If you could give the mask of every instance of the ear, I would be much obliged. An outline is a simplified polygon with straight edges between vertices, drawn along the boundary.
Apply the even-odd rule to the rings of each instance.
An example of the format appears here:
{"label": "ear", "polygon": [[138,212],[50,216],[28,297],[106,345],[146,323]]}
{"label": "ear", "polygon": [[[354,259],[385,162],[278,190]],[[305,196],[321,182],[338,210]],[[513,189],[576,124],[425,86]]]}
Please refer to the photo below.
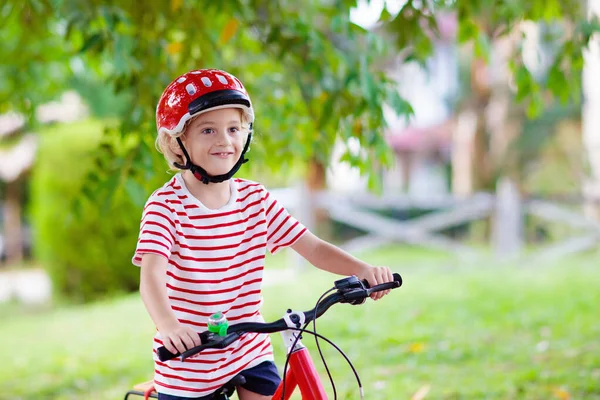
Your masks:
{"label": "ear", "polygon": [[[177,138],[171,137],[169,139],[169,146],[171,151],[175,154],[179,156],[183,156],[183,153],[181,148],[177,140]],[[181,138],[183,142],[183,137],[181,137]]]}

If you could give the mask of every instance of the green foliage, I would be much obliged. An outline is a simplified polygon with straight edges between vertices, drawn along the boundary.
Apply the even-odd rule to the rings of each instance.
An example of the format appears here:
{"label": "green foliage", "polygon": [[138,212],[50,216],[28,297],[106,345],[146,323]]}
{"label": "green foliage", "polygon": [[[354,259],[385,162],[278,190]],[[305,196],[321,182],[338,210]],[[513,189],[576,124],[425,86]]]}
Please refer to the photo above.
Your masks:
{"label": "green foliage", "polygon": [[[449,259],[428,257],[428,251],[412,251],[404,247],[391,248],[363,255],[369,262],[392,266],[404,276],[404,286],[378,302],[369,301],[361,306],[338,305],[317,322],[317,330],[343,349],[355,365],[365,388],[366,398],[409,399],[421,388],[429,387],[428,399],[599,399],[600,344],[597,340],[600,330],[597,320],[598,288],[600,276],[597,272],[597,253],[578,257],[550,266],[496,266],[491,263],[477,265],[472,268],[453,265]],[[137,294],[106,302],[58,309],[42,314],[4,313],[0,306],[0,338],[0,354],[9,355],[0,366],[0,399],[44,398],[61,400],[88,399],[119,399],[133,384],[152,379],[151,347],[154,328]],[[263,314],[267,320],[279,318],[287,307],[304,310],[313,307],[318,296],[332,285],[334,276],[316,270],[290,281],[266,288]],[[320,343],[335,380],[339,399],[355,399],[359,397],[354,376],[342,357],[325,343]],[[313,340],[306,335],[303,341],[308,347],[331,398],[332,392]],[[272,336],[277,364],[282,369],[285,354],[278,333]]]}
{"label": "green foliage", "polygon": [[88,76],[78,76],[71,79],[70,86],[77,92],[88,107],[91,115],[95,118],[101,119],[108,118],[123,118],[125,111],[129,108],[129,104],[132,100],[131,95],[127,92],[122,92],[116,95],[112,88],[108,87],[101,81]]}
{"label": "green foliage", "polygon": [[458,18],[458,43],[473,42],[476,57],[487,58],[491,41],[508,34],[522,21],[532,21],[565,27],[568,31],[552,38],[556,46],[556,57],[546,82],[532,82],[522,62],[521,48],[514,56],[513,68],[519,90],[518,98],[530,102],[529,112],[532,117],[541,113],[540,84],[563,100],[571,93],[577,98],[582,60],[581,54],[592,34],[600,28],[597,20],[586,20],[579,0],[551,0],[523,2],[500,0],[466,1],[407,1],[394,16],[384,7],[380,17],[381,26],[393,36],[391,43],[377,33],[366,31],[349,21],[349,11],[357,1],[266,2],[257,0],[221,2],[174,0],[145,4],[143,11],[133,2],[119,1],[108,3],[98,0],[83,3],[75,0],[38,0],[25,2],[7,1],[1,9],[4,44],[0,54],[8,63],[0,67],[1,90],[0,107],[24,109],[41,104],[42,96],[53,96],[70,72],[76,75],[96,75],[110,87],[131,93],[134,99],[121,130],[128,132],[133,126],[145,134],[153,132],[153,111],[160,92],[173,77],[192,68],[217,67],[227,69],[240,76],[254,97],[258,115],[258,127],[269,133],[256,147],[263,163],[275,168],[294,160],[319,159],[328,163],[330,150],[337,134],[346,139],[351,133],[365,148],[376,148],[363,158],[347,156],[345,160],[359,166],[366,174],[372,170],[371,161],[390,159],[381,135],[384,124],[381,108],[383,103],[391,104],[398,113],[410,115],[410,107],[392,100],[394,84],[375,68],[381,59],[395,54],[389,43],[403,52],[404,60],[424,62],[433,49],[432,41],[439,32],[435,16],[441,12],[455,12]]}
{"label": "green foliage", "polygon": [[[385,124],[381,104],[388,102],[398,113],[411,114],[410,106],[399,98],[395,83],[374,68],[374,62],[386,54],[385,43],[379,38],[348,21],[348,5],[341,9],[314,1],[311,6],[257,2],[246,3],[228,2],[215,8],[211,3],[185,2],[158,3],[142,15],[134,5],[123,3],[110,7],[99,4],[81,9],[76,3],[65,1],[56,11],[67,23],[67,39],[74,49],[78,49],[98,75],[118,89],[129,91],[134,99],[120,130],[129,135],[154,135],[154,110],[157,99],[166,84],[178,74],[193,68],[216,67],[227,69],[239,76],[246,85],[253,98],[257,114],[257,138],[252,149],[252,160],[263,168],[280,171],[292,169],[299,162],[315,159],[325,164],[329,162],[331,150],[338,134],[345,140],[352,137],[371,150],[357,155],[349,153],[343,159],[359,167],[365,175],[372,171],[373,159],[389,164],[392,154],[383,139],[382,130]],[[120,161],[109,156],[113,149],[98,154],[110,170],[123,176],[133,176],[142,165],[133,162],[129,170],[113,165]],[[140,152],[155,150],[149,146],[133,149],[137,154],[132,158],[145,157]],[[111,60],[110,64],[98,61]]]}
{"label": "green foliage", "polygon": [[[377,66],[384,59],[402,49],[405,61],[424,62],[431,53],[438,30],[436,15],[441,12],[455,12],[458,17],[459,43],[473,42],[476,57],[487,58],[491,41],[508,34],[520,21],[528,20],[575,27],[569,35],[555,36],[556,59],[545,82],[535,81],[522,62],[521,48],[514,57],[513,68],[518,89],[517,98],[528,102],[529,116],[539,115],[543,107],[542,86],[563,100],[572,95],[577,98],[583,48],[599,27],[597,21],[585,21],[579,0],[558,0],[525,2],[496,0],[420,2],[409,0],[392,16],[385,7],[380,17],[381,27],[394,38],[391,42],[375,31],[367,31],[349,21],[349,11],[357,1],[266,2],[257,0],[220,2],[172,0],[145,4],[143,12],[135,2],[94,0],[83,3],[75,0],[38,0],[26,2],[7,1],[0,10],[5,40],[1,56],[11,62],[0,67],[0,108],[29,109],[56,92],[69,73],[80,79],[98,78],[108,87],[128,94],[130,101],[120,128],[122,133],[141,136],[154,134],[154,110],[159,95],[168,82],[181,73],[193,68],[212,67],[227,69],[240,77],[253,97],[257,112],[257,132],[262,135],[253,147],[254,157],[259,163],[272,169],[292,168],[295,163],[315,159],[327,164],[336,138],[355,138],[367,150],[358,154],[347,153],[341,158],[368,174],[377,170],[377,161],[387,165],[392,157],[382,135],[385,126],[382,104],[391,105],[399,114],[410,115],[412,111],[407,103],[398,98],[396,86]],[[125,177],[142,165],[133,164],[131,169],[118,170]],[[99,152],[97,157],[112,160],[109,153]],[[153,151],[152,147],[144,146],[141,151]]]}
{"label": "green foliage", "polygon": [[42,1],[16,1],[12,2],[3,2],[0,8],[0,30],[2,41],[0,49],[0,114],[12,109],[22,111],[26,116],[30,117],[37,106],[54,98],[64,90],[64,83],[69,74],[71,55],[66,52],[57,21],[47,15],[47,4]]}
{"label": "green foliage", "polygon": [[571,195],[580,193],[581,177],[584,170],[584,163],[581,156],[583,149],[579,124],[581,109],[573,104],[565,106],[557,102],[550,108],[546,109],[544,113],[537,118],[525,121],[521,135],[514,141],[509,152],[516,155],[519,174],[523,180],[523,191],[539,195]]}
{"label": "green foliage", "polygon": [[[40,252],[54,267],[64,261],[64,269],[99,273],[100,278],[82,279],[83,272],[56,275],[60,287],[73,294],[76,287],[93,294],[85,285],[103,282],[101,264],[118,272],[134,242],[131,229],[148,194],[165,180],[165,162],[154,146],[155,129],[154,114],[159,94],[174,77],[193,68],[217,67],[231,71],[245,83],[252,97],[257,112],[256,133],[250,156],[253,169],[276,171],[283,175],[297,171],[311,159],[328,165],[335,140],[357,141],[363,150],[355,153],[348,148],[341,160],[358,167],[373,188],[378,186],[377,171],[391,161],[392,154],[384,139],[383,104],[391,106],[399,115],[411,116],[411,106],[398,95],[398,83],[389,78],[380,65],[401,52],[407,61],[423,62],[431,52],[438,29],[435,16],[443,10],[457,13],[459,44],[474,42],[475,56],[487,59],[491,41],[507,34],[524,19],[563,27],[548,37],[555,47],[555,60],[546,77],[535,78],[524,64],[519,46],[512,65],[519,100],[528,102],[529,116],[539,115],[545,104],[546,90],[563,100],[578,98],[583,49],[599,26],[597,20],[585,21],[579,0],[509,1],[407,1],[394,17],[385,8],[380,17],[381,29],[368,31],[349,21],[349,11],[357,2],[352,0],[286,2],[254,0],[209,1],[205,0],[177,0],[145,2],[143,7],[132,1],[75,0],[7,0],[0,7],[0,27],[3,44],[0,48],[0,76],[0,112],[15,108],[30,117],[36,107],[74,84],[92,103],[94,114],[119,118],[119,126],[104,130],[95,140],[103,145],[85,147],[87,156],[75,155],[76,168],[71,161],[60,167],[74,176],[74,184],[36,171],[40,196],[47,196],[42,188],[51,190],[52,212],[42,210],[43,197],[37,201]],[[67,233],[75,235],[81,257],[73,253],[66,260]],[[109,215],[119,216],[112,225],[91,223]],[[51,170],[65,161],[59,159],[38,164]],[[56,235],[50,229],[55,219],[65,213],[65,226],[55,223]],[[90,95],[94,82],[102,82],[102,90]],[[121,94],[118,102],[108,104],[112,92]],[[80,221],[69,208],[76,203]],[[393,41],[380,32],[391,33]],[[66,191],[57,195],[56,187]]]}
{"label": "green foliage", "polygon": [[580,102],[581,84],[581,74],[583,66],[583,51],[587,46],[592,35],[600,30],[600,23],[597,17],[586,19],[582,6],[586,3],[579,0],[539,0],[526,2],[506,0],[447,1],[442,0],[427,2],[408,0],[395,18],[391,18],[386,9],[382,14],[381,21],[394,38],[399,49],[406,49],[405,61],[416,61],[424,64],[432,49],[431,40],[439,33],[435,17],[436,13],[447,12],[457,14],[458,31],[457,40],[459,44],[473,44],[473,57],[490,62],[490,50],[492,42],[511,36],[515,38],[516,29],[520,29],[519,24],[530,21],[552,29],[547,29],[546,43],[551,45],[554,55],[552,63],[547,73],[540,79],[535,79],[523,61],[523,49],[521,45],[526,36],[522,34],[510,59],[510,66],[517,90],[516,101],[525,103],[528,117],[533,118],[538,117],[551,102],[544,101],[546,91],[564,103],[568,101]]}
{"label": "green foliage", "polygon": [[547,93],[561,100],[564,105],[569,101],[579,104],[581,92],[581,74],[583,66],[583,52],[588,45],[591,36],[600,30],[600,24],[597,17],[586,19],[582,6],[586,3],[578,0],[561,1],[557,0],[524,2],[497,0],[487,1],[474,1],[454,2],[449,6],[443,2],[441,8],[458,12],[459,33],[458,38],[459,43],[473,42],[475,56],[489,61],[489,45],[494,40],[505,38],[510,35],[515,36],[514,30],[520,23],[530,21],[540,24],[546,35],[543,45],[548,48],[553,55],[552,63],[544,75],[536,79],[523,61],[523,48],[521,44],[526,37],[523,33],[509,64],[517,91],[515,97],[518,102],[525,102],[528,118],[538,118],[545,108],[552,106],[552,100],[545,99]]}
{"label": "green foliage", "polygon": [[[94,163],[93,156],[101,144],[103,126],[97,122],[88,121],[80,123],[52,127],[45,130],[39,135],[41,140],[37,162],[32,179],[32,217],[35,235],[36,250],[39,261],[50,272],[56,291],[76,301],[86,301],[114,292],[135,290],[138,284],[140,272],[129,263],[138,235],[141,206],[133,200],[145,201],[147,193],[116,196],[112,201],[104,203],[94,200],[96,193],[87,193],[91,201],[81,201],[81,192],[89,171],[102,167]],[[106,176],[107,181],[112,185],[118,186],[114,176]],[[157,186],[156,177],[147,184]],[[139,189],[123,185],[133,192]]]}

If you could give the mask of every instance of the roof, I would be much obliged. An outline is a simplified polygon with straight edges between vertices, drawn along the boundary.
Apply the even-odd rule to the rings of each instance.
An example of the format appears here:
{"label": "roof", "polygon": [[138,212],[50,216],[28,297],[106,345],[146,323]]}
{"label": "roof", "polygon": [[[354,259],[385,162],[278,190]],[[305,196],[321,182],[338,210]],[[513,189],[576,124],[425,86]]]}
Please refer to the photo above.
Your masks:
{"label": "roof", "polygon": [[386,139],[388,143],[396,153],[416,153],[425,154],[439,152],[446,152],[452,145],[452,137],[453,121],[450,119],[436,125],[427,127],[420,127],[412,126],[402,129],[388,129]]}

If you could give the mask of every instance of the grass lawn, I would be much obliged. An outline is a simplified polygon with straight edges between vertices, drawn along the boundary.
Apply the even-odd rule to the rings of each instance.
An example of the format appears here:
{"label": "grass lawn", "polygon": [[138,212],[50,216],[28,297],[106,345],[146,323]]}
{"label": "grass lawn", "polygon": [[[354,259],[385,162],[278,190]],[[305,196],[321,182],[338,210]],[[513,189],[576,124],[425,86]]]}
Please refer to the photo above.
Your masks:
{"label": "grass lawn", "polygon": [[[379,302],[370,301],[358,308],[340,304],[317,322],[318,330],[341,347],[354,363],[362,379],[367,399],[410,399],[416,392],[428,399],[600,399],[600,275],[596,255],[583,256],[549,266],[521,265],[498,267],[488,262],[478,266],[460,267],[444,256],[390,247],[363,257],[372,263],[389,265],[404,276],[404,286]],[[150,349],[153,327],[137,294],[85,306],[55,307],[42,312],[11,306],[0,307],[0,353],[4,356],[0,366],[0,399],[119,399],[134,383],[151,379]],[[293,282],[266,287],[264,314],[268,320],[278,318],[288,307],[305,310],[312,307],[320,294],[331,286],[334,277],[312,269]],[[323,343],[324,352],[335,379],[339,398],[359,399],[353,375],[344,360]],[[277,334],[272,336],[279,364],[283,365],[281,340]],[[323,372],[317,351],[311,353],[318,368]],[[304,342],[314,351],[314,340],[305,337]]]}

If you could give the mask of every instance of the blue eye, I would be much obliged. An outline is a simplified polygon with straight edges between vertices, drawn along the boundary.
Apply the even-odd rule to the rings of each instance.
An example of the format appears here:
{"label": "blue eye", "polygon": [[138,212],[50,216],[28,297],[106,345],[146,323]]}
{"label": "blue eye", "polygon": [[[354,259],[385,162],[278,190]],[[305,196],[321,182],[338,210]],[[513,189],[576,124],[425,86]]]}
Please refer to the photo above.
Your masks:
{"label": "blue eye", "polygon": [[210,134],[214,132],[215,131],[211,128],[206,128],[201,131],[202,134]]}

